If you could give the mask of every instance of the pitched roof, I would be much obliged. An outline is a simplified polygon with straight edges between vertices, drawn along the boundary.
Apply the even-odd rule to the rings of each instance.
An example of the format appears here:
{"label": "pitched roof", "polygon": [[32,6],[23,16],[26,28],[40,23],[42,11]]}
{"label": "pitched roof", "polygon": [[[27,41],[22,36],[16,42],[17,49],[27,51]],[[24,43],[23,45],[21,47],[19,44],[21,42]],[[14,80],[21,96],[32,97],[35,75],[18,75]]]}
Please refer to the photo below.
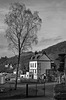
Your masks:
{"label": "pitched roof", "polygon": [[[48,60],[46,61],[50,60],[51,62],[51,60],[46,54],[38,53],[39,54],[35,54],[31,57],[31,61],[40,60]],[[43,59],[44,54],[45,56]]]}

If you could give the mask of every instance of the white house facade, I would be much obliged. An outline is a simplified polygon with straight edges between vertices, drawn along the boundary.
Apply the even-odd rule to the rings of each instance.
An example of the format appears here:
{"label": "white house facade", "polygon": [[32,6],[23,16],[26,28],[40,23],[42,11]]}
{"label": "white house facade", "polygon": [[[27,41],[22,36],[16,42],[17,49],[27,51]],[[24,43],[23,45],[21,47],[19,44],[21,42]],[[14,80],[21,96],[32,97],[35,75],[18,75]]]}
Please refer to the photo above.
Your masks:
{"label": "white house facade", "polygon": [[32,56],[30,61],[29,64],[29,74],[30,78],[35,79],[37,79],[42,75],[46,73],[46,69],[51,69],[51,61],[49,57],[45,54],[37,54],[33,56]]}
{"label": "white house facade", "polygon": [[33,79],[37,79],[37,61],[30,61],[29,64],[29,69],[30,77],[35,78]]}

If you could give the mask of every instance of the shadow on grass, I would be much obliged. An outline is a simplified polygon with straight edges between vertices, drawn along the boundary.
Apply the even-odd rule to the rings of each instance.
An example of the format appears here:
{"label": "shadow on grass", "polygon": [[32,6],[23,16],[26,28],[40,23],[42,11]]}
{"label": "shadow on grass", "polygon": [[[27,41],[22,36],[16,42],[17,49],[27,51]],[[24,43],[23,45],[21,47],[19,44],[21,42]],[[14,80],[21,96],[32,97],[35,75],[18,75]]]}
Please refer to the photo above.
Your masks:
{"label": "shadow on grass", "polygon": [[17,95],[19,96],[15,96],[6,98],[1,98],[0,100],[11,100],[9,99],[13,100],[22,99],[32,98],[36,98],[40,97],[41,98],[45,97],[46,98],[48,96],[42,96],[44,95],[40,96],[30,96],[26,97],[25,95]]}
{"label": "shadow on grass", "polygon": [[[21,91],[21,93],[18,94],[15,94],[15,95],[11,95],[11,93],[9,93],[9,92],[11,92],[12,90],[6,93],[7,96],[4,96],[5,95],[5,93],[2,94],[2,96],[0,97],[0,100],[7,100],[7,99],[9,100],[9,99],[12,99],[12,100],[16,99],[17,100],[17,99],[26,99],[26,98],[38,98],[38,97],[47,97],[43,95],[38,95],[38,94],[36,94],[36,91],[32,89],[30,89],[30,91],[29,91],[28,96],[26,95],[26,92],[24,92],[24,90],[23,91]],[[16,92],[18,92],[16,90],[13,90],[13,93],[12,94]],[[37,91],[38,92],[38,91]],[[8,93],[8,94],[7,93]]]}
{"label": "shadow on grass", "polygon": [[[44,86],[42,85],[38,86],[40,85],[32,84],[34,85],[29,85],[28,88],[28,96],[26,96],[26,85],[24,86],[25,85],[21,85],[21,86],[16,89],[18,90],[13,90],[15,89],[11,87],[13,86],[6,88],[2,94],[1,92],[0,95],[0,100],[11,100],[9,99],[13,100],[16,99],[14,100],[21,99],[32,98],[36,98],[40,97],[41,98],[46,97],[44,98],[51,97],[52,97],[51,93],[52,95],[52,86],[48,87],[50,86],[46,86],[46,89],[45,94],[46,94],[44,97]],[[6,92],[6,89],[9,91]],[[6,87],[6,86],[5,85],[5,87]],[[10,90],[8,90],[8,89],[9,89]],[[50,92],[50,90],[51,90],[51,91]]]}

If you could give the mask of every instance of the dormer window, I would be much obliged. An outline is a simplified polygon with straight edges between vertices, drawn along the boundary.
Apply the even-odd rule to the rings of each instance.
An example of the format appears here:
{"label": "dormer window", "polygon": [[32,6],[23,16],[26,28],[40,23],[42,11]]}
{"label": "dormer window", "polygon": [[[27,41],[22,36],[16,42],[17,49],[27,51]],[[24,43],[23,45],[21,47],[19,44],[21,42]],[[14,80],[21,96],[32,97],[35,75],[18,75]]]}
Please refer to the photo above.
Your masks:
{"label": "dormer window", "polygon": [[40,56],[39,54],[37,57],[37,60]]}

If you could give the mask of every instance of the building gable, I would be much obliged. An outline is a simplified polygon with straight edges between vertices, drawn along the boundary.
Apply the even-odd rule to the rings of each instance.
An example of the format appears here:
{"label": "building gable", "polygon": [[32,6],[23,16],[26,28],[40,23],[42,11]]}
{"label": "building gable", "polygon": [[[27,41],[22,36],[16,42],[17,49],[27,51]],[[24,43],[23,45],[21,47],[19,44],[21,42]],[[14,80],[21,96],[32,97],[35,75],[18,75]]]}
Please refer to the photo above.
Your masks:
{"label": "building gable", "polygon": [[43,54],[44,55],[40,56],[39,60],[48,61],[50,61],[50,59],[47,55]]}

